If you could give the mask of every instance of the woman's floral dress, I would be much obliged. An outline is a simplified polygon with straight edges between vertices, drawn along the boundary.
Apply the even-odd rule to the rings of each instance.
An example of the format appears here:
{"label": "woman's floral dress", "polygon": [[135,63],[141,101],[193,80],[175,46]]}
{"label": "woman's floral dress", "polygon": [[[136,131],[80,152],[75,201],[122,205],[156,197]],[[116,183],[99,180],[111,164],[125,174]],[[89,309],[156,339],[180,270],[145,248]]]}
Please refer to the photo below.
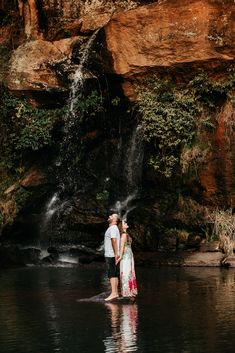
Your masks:
{"label": "woman's floral dress", "polygon": [[128,235],[128,239],[126,242],[124,247],[124,251],[120,263],[120,283],[121,293],[123,297],[133,297],[137,295],[137,287],[135,271],[134,262],[133,251],[132,253],[131,242],[132,242],[129,236]]}

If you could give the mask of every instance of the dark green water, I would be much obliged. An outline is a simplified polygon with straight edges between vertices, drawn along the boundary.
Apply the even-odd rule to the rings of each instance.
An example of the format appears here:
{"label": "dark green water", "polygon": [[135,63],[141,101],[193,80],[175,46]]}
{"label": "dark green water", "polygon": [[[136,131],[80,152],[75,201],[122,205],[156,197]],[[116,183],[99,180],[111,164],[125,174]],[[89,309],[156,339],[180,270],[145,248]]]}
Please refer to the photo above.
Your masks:
{"label": "dark green water", "polygon": [[197,353],[218,353],[235,352],[235,271],[203,268],[187,268],[137,269],[137,279],[140,294],[136,303],[128,305],[122,304],[113,304],[105,305],[101,303],[85,302],[77,302],[77,299],[90,297],[108,289],[103,268],[91,267],[83,268],[30,268],[14,270],[8,270],[0,272],[0,353],[50,353],[54,352],[69,353],[122,352]]}

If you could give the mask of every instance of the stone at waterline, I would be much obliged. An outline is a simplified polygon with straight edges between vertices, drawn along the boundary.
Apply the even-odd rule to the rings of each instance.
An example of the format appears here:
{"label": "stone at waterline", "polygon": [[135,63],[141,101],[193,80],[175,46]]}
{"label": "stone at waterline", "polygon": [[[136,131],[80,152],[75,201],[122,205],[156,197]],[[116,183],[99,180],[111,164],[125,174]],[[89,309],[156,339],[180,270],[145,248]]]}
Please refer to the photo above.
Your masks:
{"label": "stone at waterline", "polygon": [[55,264],[57,263],[59,259],[59,255],[58,250],[54,247],[49,247],[47,250],[47,251],[49,254],[49,255],[45,257],[41,260],[41,264]]}
{"label": "stone at waterline", "polygon": [[[221,261],[225,255],[220,252],[206,252],[184,251],[178,251],[170,253],[164,252],[153,252],[135,252],[135,262],[136,266],[153,267],[169,266],[180,267],[221,267]],[[232,260],[230,267],[235,266],[235,261],[233,264]]]}
{"label": "stone at waterline", "polygon": [[67,245],[57,247],[51,246],[47,250],[48,255],[42,258],[39,263],[42,265],[58,265],[69,264],[75,266],[82,264],[89,264],[93,262],[97,262],[104,261],[103,253],[100,252],[87,247],[83,245],[72,246]]}
{"label": "stone at waterline", "polygon": [[204,241],[200,244],[200,248],[199,251],[202,252],[213,252],[220,251],[220,242],[218,241],[214,241],[209,243]]}
{"label": "stone at waterline", "polygon": [[27,265],[28,264],[32,264],[36,265],[40,263],[40,260],[41,250],[37,248],[24,248],[20,249],[20,258],[23,264]]}
{"label": "stone at waterline", "polygon": [[97,302],[106,304],[110,303],[119,304],[131,304],[135,302],[136,298],[134,297],[123,297],[121,296],[117,298],[115,298],[109,301],[105,301],[105,297],[106,298],[109,296],[110,292],[103,292],[99,294],[88,298],[77,299],[77,302]]}

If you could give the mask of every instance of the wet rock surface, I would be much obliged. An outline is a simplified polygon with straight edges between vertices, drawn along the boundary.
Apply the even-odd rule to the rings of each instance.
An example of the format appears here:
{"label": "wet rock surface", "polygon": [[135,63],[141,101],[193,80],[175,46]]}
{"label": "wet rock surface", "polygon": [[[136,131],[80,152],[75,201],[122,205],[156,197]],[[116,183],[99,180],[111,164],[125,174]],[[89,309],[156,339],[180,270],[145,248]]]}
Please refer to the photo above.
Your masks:
{"label": "wet rock surface", "polygon": [[[68,178],[64,184],[71,189],[61,202],[67,202],[55,222],[61,226],[52,238],[57,252],[44,256],[43,263],[53,265],[61,263],[60,256],[75,258],[80,263],[87,264],[101,259],[102,255],[95,251],[101,243],[106,226],[107,213],[113,209],[123,190],[127,190],[127,180],[123,177],[129,173],[125,168],[128,163],[126,156],[134,151],[129,148],[132,137],[134,109],[132,103],[136,103],[136,93],[133,80],[159,73],[163,79],[171,77],[176,85],[182,85],[186,79],[204,69],[215,81],[224,76],[228,64],[234,62],[233,29],[232,15],[235,6],[233,1],[194,0],[190,1],[80,1],[64,1],[56,2],[48,0],[39,2],[31,1],[19,1],[20,30],[9,54],[11,58],[5,82],[10,90],[29,99],[32,105],[52,107],[63,105],[68,96],[71,82],[91,36],[98,27],[105,26],[97,35],[95,46],[90,48],[89,57],[84,76],[89,83],[87,91],[90,97],[91,87],[100,87],[105,103],[105,111],[87,120],[87,126],[77,126],[73,130],[80,134],[74,141],[74,151],[69,150],[66,168],[71,166],[70,159],[82,160],[79,168],[75,165],[73,180],[80,180],[75,188],[80,191],[75,195]],[[205,207],[230,207],[234,205],[234,104],[221,100],[212,115],[217,119],[214,128],[203,133],[204,144],[210,141],[210,149],[202,169],[197,172],[197,180],[183,185],[171,185],[157,178],[144,159],[141,195],[129,205],[132,210],[128,215],[134,250],[148,252],[148,258],[137,252],[137,264],[146,264],[198,266],[219,263],[221,253],[217,252],[218,246],[204,245],[205,237],[202,221],[205,217]],[[13,181],[5,187],[4,202],[0,201],[0,210],[10,226],[1,226],[2,242],[12,241],[12,252],[8,247],[1,263],[23,264],[27,262],[40,263],[38,250],[20,250],[22,257],[18,256],[19,248],[13,245],[18,242],[20,247],[39,236],[41,223],[45,220],[45,204],[58,188],[58,181],[46,164],[42,170],[36,165],[51,162],[41,162],[41,155],[34,154],[32,158],[36,170],[29,169],[17,182]],[[13,196],[20,190],[38,189],[20,213]],[[55,129],[56,141],[50,153],[57,154],[63,128],[60,120]],[[0,43],[5,43],[5,36],[12,37],[12,30],[9,24],[0,29]],[[177,250],[186,249],[203,251],[198,258],[193,252],[191,257]],[[75,245],[65,249],[61,247],[67,242]],[[80,143],[83,148],[75,150]],[[183,193],[184,203],[179,197]],[[83,243],[84,248],[78,246]],[[118,107],[118,98],[121,103]]]}
{"label": "wet rock surface", "polygon": [[132,297],[123,297],[121,296],[117,298],[107,301],[105,301],[105,297],[106,298],[109,296],[110,292],[104,292],[97,295],[93,296],[89,298],[77,299],[77,302],[95,302],[107,304],[109,303],[120,304],[130,304],[135,302],[136,298]]}

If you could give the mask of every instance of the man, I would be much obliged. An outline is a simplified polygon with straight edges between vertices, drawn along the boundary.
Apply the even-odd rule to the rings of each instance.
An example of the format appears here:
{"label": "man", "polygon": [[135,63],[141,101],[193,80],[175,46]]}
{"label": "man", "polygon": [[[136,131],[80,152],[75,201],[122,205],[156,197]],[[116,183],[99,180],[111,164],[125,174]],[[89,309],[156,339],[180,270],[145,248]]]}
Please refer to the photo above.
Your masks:
{"label": "man", "polygon": [[118,278],[119,276],[117,263],[119,258],[120,240],[120,234],[118,229],[117,224],[119,220],[119,216],[114,213],[108,217],[109,226],[105,233],[104,240],[104,254],[106,262],[108,277],[110,281],[111,289],[111,294],[104,300],[107,301],[114,299],[118,297]]}

